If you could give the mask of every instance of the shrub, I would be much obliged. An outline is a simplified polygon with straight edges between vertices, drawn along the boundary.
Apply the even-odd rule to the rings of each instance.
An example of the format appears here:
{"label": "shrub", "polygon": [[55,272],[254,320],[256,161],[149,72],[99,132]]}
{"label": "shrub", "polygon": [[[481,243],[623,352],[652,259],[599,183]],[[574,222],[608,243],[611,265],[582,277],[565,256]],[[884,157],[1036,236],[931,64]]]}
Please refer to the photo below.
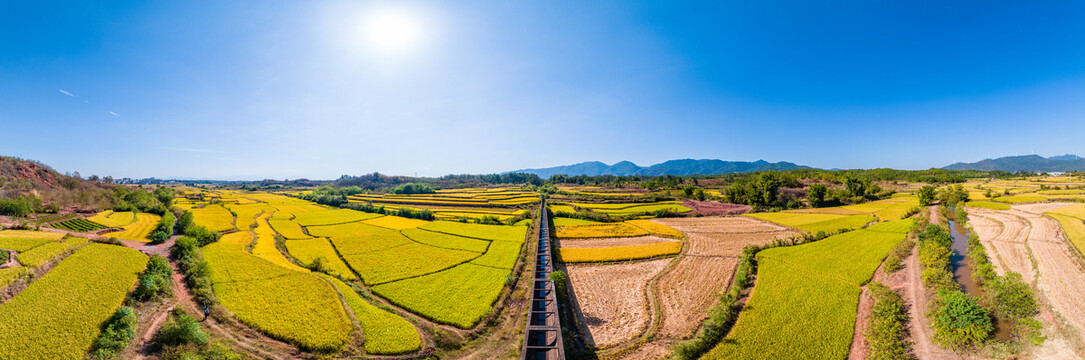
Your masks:
{"label": "shrub", "polygon": [[139,284],[137,288],[133,293],[134,298],[141,301],[146,301],[158,298],[169,294],[172,288],[172,268],[166,258],[160,255],[154,255],[149,260],[144,272],[139,275]]}
{"label": "shrub", "polygon": [[154,345],[159,348],[191,344],[202,346],[208,343],[209,335],[202,330],[198,321],[183,311],[175,311],[167,323],[162,326],[153,338]]}
{"label": "shrub", "polygon": [[865,335],[867,340],[870,359],[887,360],[910,359],[908,345],[906,340],[905,323],[908,319],[902,298],[886,286],[877,282],[872,282],[867,286],[874,301]]}
{"label": "shrub", "polygon": [[95,357],[99,359],[111,359],[126,348],[131,340],[135,338],[138,319],[134,310],[129,307],[123,306],[118,308],[105,324],[103,331],[96,340],[94,344],[95,351],[94,352]]}
{"label": "shrub", "polygon": [[937,299],[932,312],[928,315],[931,319],[934,330],[933,340],[943,346],[958,349],[982,344],[988,337],[994,328],[987,310],[980,306],[975,299],[970,297],[960,290],[939,290]]}

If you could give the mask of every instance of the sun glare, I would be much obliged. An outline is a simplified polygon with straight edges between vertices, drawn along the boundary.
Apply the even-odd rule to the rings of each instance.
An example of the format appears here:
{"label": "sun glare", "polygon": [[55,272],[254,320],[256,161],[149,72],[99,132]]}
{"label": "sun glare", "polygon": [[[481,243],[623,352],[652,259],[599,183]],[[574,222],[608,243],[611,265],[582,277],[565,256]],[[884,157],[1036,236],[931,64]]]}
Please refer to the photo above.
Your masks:
{"label": "sun glare", "polygon": [[368,46],[378,53],[388,55],[395,55],[409,52],[418,47],[422,36],[422,27],[417,16],[406,11],[398,9],[378,9],[364,18],[363,28],[366,42]]}

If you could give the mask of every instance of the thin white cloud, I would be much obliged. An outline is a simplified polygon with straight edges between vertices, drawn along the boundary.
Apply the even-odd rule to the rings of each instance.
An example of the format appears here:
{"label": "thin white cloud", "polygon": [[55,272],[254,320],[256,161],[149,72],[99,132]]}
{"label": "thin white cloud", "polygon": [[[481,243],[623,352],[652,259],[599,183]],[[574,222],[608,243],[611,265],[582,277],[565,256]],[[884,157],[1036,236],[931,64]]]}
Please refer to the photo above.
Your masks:
{"label": "thin white cloud", "polygon": [[118,117],[120,116],[116,113],[111,111],[108,113],[114,116]]}
{"label": "thin white cloud", "polygon": [[86,103],[89,104],[89,101],[85,99],[83,100],[85,104]]}
{"label": "thin white cloud", "polygon": [[69,96],[74,96],[73,94],[65,90],[61,89],[59,89],[59,93],[60,92]]}
{"label": "thin white cloud", "polygon": [[[229,154],[235,154],[231,152],[213,150],[197,148],[171,147],[163,147],[159,146],[161,147],[156,147],[157,149],[175,151],[183,152],[204,153]],[[235,158],[221,158],[221,159],[240,160]]]}

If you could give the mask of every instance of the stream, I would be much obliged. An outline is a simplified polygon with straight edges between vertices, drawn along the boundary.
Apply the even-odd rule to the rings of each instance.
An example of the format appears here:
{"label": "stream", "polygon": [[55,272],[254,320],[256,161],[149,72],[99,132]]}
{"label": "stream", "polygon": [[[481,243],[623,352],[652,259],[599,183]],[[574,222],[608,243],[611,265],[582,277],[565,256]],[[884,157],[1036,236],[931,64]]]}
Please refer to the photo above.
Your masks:
{"label": "stream", "polygon": [[[979,284],[972,278],[972,269],[967,257],[968,238],[968,230],[964,228],[957,222],[949,220],[950,234],[953,240],[951,248],[952,252],[950,259],[954,280],[961,285],[962,290],[974,298],[981,299],[983,296],[983,291]],[[1011,330],[1009,324],[993,319],[995,327],[993,337],[1000,341],[1007,341],[1011,340]]]}

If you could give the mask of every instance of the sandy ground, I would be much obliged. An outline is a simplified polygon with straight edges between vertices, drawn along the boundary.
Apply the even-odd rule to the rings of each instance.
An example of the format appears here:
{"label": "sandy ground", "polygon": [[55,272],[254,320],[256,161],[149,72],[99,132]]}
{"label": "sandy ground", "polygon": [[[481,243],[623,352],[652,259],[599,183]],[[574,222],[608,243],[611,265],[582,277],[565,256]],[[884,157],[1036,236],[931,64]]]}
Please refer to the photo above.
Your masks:
{"label": "sandy ground", "polygon": [[561,248],[599,248],[625,246],[644,245],[677,241],[675,239],[658,237],[659,236],[642,236],[640,237],[612,238],[588,239],[565,239],[561,240]]}
{"label": "sandy ground", "polygon": [[648,325],[650,315],[648,310],[645,289],[647,282],[668,264],[672,259],[661,259],[650,261],[603,265],[571,264],[567,266],[568,274],[586,326],[585,337],[588,344],[601,348],[614,345],[632,338]]}

